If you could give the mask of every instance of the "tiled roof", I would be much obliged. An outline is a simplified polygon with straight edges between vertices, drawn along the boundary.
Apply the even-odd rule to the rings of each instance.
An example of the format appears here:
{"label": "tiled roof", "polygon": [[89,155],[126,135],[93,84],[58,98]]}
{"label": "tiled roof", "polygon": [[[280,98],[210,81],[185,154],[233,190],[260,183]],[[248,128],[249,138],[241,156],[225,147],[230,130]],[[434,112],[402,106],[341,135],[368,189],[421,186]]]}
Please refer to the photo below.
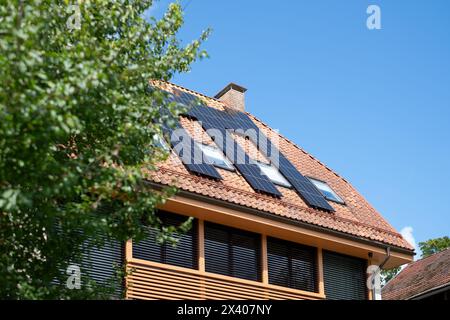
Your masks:
{"label": "tiled roof", "polygon": [[[409,243],[405,241],[402,237],[347,181],[297,145],[285,138],[258,119],[250,114],[248,115],[270,140],[277,138],[279,142],[279,149],[303,175],[315,178],[324,181],[344,200],[345,204],[329,202],[336,212],[329,213],[310,208],[298,195],[294,190],[277,186],[282,195],[281,199],[255,192],[239,173],[217,168],[224,180],[216,181],[191,174],[173,152],[167,160],[159,165],[159,170],[154,172],[148,172],[148,180],[165,185],[173,185],[182,190],[221,200],[310,224],[349,234],[355,236],[391,245],[396,247],[413,250]],[[196,121],[183,117],[179,121],[194,139],[213,144],[211,139]],[[181,87],[168,83],[159,83],[160,86],[169,91],[175,88],[194,94],[210,107],[223,110],[227,107],[221,102]],[[236,139],[250,153],[259,158],[264,158],[250,140]]]}
{"label": "tiled roof", "polygon": [[415,262],[411,263],[406,267],[394,278],[383,287],[382,294],[384,300],[403,300],[408,299],[426,292],[446,285],[450,285],[450,247],[448,249]]}

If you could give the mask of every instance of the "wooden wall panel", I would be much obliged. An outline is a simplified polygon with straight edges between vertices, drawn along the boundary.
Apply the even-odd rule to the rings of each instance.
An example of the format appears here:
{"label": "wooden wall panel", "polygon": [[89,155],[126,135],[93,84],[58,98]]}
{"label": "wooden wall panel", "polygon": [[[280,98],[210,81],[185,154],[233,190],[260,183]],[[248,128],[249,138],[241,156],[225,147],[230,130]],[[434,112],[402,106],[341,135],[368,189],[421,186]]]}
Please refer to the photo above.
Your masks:
{"label": "wooden wall panel", "polygon": [[323,294],[306,292],[247,280],[240,279],[172,266],[136,259],[130,259],[127,265],[131,274],[127,276],[127,299],[157,299],[180,300],[202,300],[206,299],[217,300],[225,300],[229,299],[238,300],[286,300],[290,299],[295,300],[312,299],[316,300],[325,298]]}

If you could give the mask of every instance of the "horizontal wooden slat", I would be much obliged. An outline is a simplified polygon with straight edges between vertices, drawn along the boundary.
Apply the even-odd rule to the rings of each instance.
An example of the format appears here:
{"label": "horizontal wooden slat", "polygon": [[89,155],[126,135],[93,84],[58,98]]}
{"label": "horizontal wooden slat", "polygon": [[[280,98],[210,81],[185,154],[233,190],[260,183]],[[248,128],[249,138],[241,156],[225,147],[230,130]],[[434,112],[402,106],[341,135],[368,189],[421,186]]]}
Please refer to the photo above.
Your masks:
{"label": "horizontal wooden slat", "polygon": [[322,299],[325,297],[320,294],[276,286],[255,281],[241,279],[225,276],[153,262],[131,259],[127,264],[128,269],[132,272],[127,277],[127,299],[155,299],[178,300],[202,300],[206,299],[217,300],[225,300],[229,299],[238,300],[266,300],[270,299],[277,300],[284,300],[291,299],[295,300],[306,299]]}
{"label": "horizontal wooden slat", "polygon": [[[183,274],[183,278],[186,277],[199,277],[202,273],[198,272],[200,271],[195,270],[166,265],[160,263],[147,261],[133,258],[129,261],[135,266],[144,267],[150,266],[159,269],[161,273],[173,273],[177,275],[180,273]],[[203,273],[207,277],[211,279],[217,279],[222,282],[229,283],[233,283],[236,287],[248,285],[253,286],[257,286],[267,288],[267,286],[259,282],[256,282],[243,279],[220,275],[209,273]],[[323,296],[317,293],[308,292],[300,290],[283,287],[275,285],[270,285],[271,288],[283,292],[293,293],[294,295],[303,294],[309,296],[314,296],[318,298],[323,298]]]}

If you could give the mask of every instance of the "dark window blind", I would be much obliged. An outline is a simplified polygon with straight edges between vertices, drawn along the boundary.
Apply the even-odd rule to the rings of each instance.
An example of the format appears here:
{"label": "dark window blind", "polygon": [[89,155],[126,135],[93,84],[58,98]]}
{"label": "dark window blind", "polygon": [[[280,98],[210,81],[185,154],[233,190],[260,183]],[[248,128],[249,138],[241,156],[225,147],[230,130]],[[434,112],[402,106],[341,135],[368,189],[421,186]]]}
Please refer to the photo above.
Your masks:
{"label": "dark window blind", "polygon": [[[60,270],[65,274],[68,266],[79,266],[81,274],[81,286],[85,286],[90,287],[90,282],[93,281],[99,286],[107,290],[98,294],[104,299],[121,299],[123,292],[123,280],[119,274],[124,264],[124,242],[109,239],[102,233],[95,234],[96,242],[89,238],[83,241],[83,231],[79,229],[63,229],[59,223],[55,222],[54,226],[55,230],[55,236],[70,238],[73,241],[72,246],[78,246],[81,250],[81,256],[73,257],[69,258],[68,265],[60,264]],[[63,276],[62,282],[56,278],[52,280],[52,284],[67,286]]]}
{"label": "dark window blind", "polygon": [[[94,247],[89,250],[85,249],[83,256],[81,266],[82,280],[83,282],[83,274],[88,275],[90,279],[95,281],[98,284],[108,286],[112,285],[114,288],[114,293],[112,298],[121,298],[122,284],[118,277],[118,272],[123,265],[124,258],[123,254],[124,252],[123,243],[116,241],[105,241],[104,245],[100,247]],[[100,234],[99,237],[103,237]],[[88,247],[86,243],[86,248]]]}
{"label": "dark window blind", "polygon": [[366,260],[361,259],[327,251],[323,251],[324,276],[325,292],[327,299],[336,300],[363,300],[367,299],[366,274]]}
{"label": "dark window blind", "polygon": [[268,261],[269,283],[272,284],[312,292],[317,292],[317,252],[315,248],[305,246],[290,242],[272,238],[267,238]]}
{"label": "dark window blind", "polygon": [[[198,265],[197,252],[197,223],[195,219],[192,224],[192,228],[185,234],[173,235],[179,240],[175,246],[170,243],[161,244],[157,243],[157,232],[155,229],[148,227],[146,238],[139,242],[133,242],[133,257],[139,259],[173,265],[187,268],[196,269]],[[187,220],[188,217],[178,215],[166,212],[160,212],[158,215],[165,226],[178,226]]]}
{"label": "dark window blind", "polygon": [[205,223],[205,267],[207,272],[215,273],[255,281],[260,281],[261,277],[261,256],[260,254],[261,236],[257,234],[223,226],[211,223]]}

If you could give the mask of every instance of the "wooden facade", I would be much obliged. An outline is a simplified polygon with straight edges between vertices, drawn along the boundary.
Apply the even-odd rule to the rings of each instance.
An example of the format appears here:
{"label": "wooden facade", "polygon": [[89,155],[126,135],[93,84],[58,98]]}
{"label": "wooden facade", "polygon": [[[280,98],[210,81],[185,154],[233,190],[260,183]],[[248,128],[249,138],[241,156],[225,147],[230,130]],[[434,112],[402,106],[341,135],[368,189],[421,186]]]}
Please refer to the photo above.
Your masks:
{"label": "wooden facade", "polygon": [[[319,287],[319,292],[308,292],[269,284],[267,261],[267,237],[263,236],[261,243],[262,253],[261,257],[262,273],[262,281],[253,281],[211,273],[205,272],[204,243],[204,228],[198,227],[198,269],[194,270],[140,259],[133,258],[132,253],[133,240],[126,243],[126,258],[129,275],[127,279],[127,299],[173,299],[202,300],[206,299],[221,300],[229,299],[238,300],[244,299],[261,300],[267,300],[304,299],[317,300],[325,298],[323,285]],[[323,272],[319,272],[319,283],[323,283]],[[198,224],[203,227],[204,221],[199,219]],[[322,261],[321,252],[319,250],[318,261]]]}
{"label": "wooden facade", "polygon": [[[324,274],[324,260],[323,255],[325,251],[353,257],[365,261],[365,265],[380,263],[385,257],[385,252],[381,246],[308,229],[301,226],[251,214],[217,205],[178,196],[170,199],[162,209],[174,213],[196,218],[196,237],[198,244],[196,251],[197,267],[192,269],[137,258],[133,256],[133,240],[127,241],[125,248],[125,258],[129,274],[126,279],[126,298],[131,299],[137,299],[202,300],[207,299],[224,300],[228,299],[241,300],[251,299],[256,300],[283,300],[288,299],[301,300],[306,299],[315,300],[326,299],[327,295]],[[206,271],[205,250],[205,224],[210,222],[257,233],[261,235],[260,248],[260,269],[261,274],[260,281],[253,281]],[[316,251],[315,263],[317,267],[316,276],[317,286],[315,292],[300,290],[283,286],[271,284],[269,280],[268,247],[268,237],[273,237],[283,240],[314,247]],[[392,255],[388,264],[397,265],[405,263],[411,260],[410,255],[392,250]],[[364,288],[366,292],[364,298],[371,299],[371,293]],[[365,286],[365,279],[360,283]]]}

